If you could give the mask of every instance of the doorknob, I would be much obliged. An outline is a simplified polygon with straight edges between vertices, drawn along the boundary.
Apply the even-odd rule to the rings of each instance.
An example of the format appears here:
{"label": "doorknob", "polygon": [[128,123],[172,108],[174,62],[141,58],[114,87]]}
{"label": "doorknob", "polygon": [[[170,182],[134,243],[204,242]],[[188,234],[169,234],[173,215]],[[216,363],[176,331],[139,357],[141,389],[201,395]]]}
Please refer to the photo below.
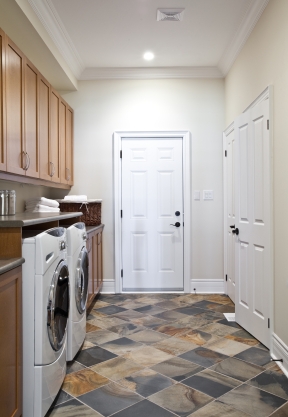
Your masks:
{"label": "doorknob", "polygon": [[238,235],[239,235],[239,229],[237,228],[233,230],[232,229],[232,233]]}
{"label": "doorknob", "polygon": [[180,222],[176,222],[175,224],[169,224],[175,227],[180,227]]}

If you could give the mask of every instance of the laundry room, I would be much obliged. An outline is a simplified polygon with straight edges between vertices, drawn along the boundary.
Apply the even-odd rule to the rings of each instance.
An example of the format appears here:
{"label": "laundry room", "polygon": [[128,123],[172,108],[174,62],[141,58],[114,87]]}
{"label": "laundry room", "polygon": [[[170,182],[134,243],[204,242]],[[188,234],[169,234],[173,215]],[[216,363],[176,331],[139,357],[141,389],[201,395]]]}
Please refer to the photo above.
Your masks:
{"label": "laundry room", "polygon": [[[258,400],[255,415],[288,415],[288,335],[285,318],[287,314],[286,239],[288,227],[283,219],[288,207],[288,199],[279,186],[285,183],[287,168],[286,115],[288,111],[288,60],[283,52],[288,43],[287,0],[185,0],[180,4],[172,0],[161,0],[156,6],[152,0],[95,1],[59,0],[0,0],[0,194],[15,189],[15,214],[1,212],[0,222],[0,337],[10,341],[0,348],[4,360],[0,365],[0,405],[3,392],[7,398],[1,416],[45,417],[86,415],[127,417],[134,415],[202,417],[212,415],[251,415],[251,407],[260,390],[268,400]],[[184,375],[170,373],[174,362],[178,370],[186,364],[190,370]],[[60,201],[72,202],[76,195],[74,210],[59,208]],[[219,392],[209,388],[215,373],[226,379],[215,381]],[[210,359],[205,363],[197,349],[204,349]],[[234,322],[226,323],[224,313],[234,315]],[[183,399],[171,404],[168,398],[174,395]],[[35,284],[26,285],[28,275],[34,276]],[[43,198],[48,200],[46,208],[38,210]],[[240,360],[250,377],[244,378]],[[239,400],[244,393],[247,399],[247,406]],[[183,401],[187,392],[191,393],[191,401]],[[91,223],[94,209],[99,211]]]}

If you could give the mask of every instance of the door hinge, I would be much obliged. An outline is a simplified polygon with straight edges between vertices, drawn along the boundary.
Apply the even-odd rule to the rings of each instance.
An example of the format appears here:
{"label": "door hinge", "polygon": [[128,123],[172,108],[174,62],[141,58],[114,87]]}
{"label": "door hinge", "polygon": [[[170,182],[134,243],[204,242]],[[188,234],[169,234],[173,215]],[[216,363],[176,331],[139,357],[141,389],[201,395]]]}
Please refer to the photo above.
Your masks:
{"label": "door hinge", "polygon": [[269,120],[267,120],[267,130],[269,130]]}
{"label": "door hinge", "polygon": [[121,278],[123,278],[123,269],[121,269]]}
{"label": "door hinge", "polygon": [[270,318],[268,318],[268,328],[270,328]]}
{"label": "door hinge", "polygon": [[120,150],[120,158],[122,158],[122,150]]}
{"label": "door hinge", "polygon": [[183,223],[183,228],[184,226],[184,221]]}
{"label": "door hinge", "polygon": [[122,219],[123,216],[123,212],[124,211],[120,210],[120,215]]}
{"label": "door hinge", "polygon": [[225,150],[225,157],[227,157],[227,150]]}
{"label": "door hinge", "polygon": [[226,282],[228,279],[228,277],[226,273]]}

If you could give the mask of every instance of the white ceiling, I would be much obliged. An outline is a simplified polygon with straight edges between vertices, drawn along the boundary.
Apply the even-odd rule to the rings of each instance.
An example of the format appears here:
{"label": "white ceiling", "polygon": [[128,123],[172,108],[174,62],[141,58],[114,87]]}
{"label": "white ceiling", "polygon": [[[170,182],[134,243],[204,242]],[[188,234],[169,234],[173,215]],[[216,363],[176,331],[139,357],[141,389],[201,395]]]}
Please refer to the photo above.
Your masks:
{"label": "white ceiling", "polygon": [[[111,77],[119,78],[136,77],[162,75],[189,76],[211,76],[220,77],[225,76],[262,13],[269,0],[180,0],[124,0],[28,0],[63,55],[77,78],[81,79]],[[156,22],[157,8],[185,8],[183,22]],[[148,62],[143,59],[143,53],[148,50],[154,52],[155,60]]]}

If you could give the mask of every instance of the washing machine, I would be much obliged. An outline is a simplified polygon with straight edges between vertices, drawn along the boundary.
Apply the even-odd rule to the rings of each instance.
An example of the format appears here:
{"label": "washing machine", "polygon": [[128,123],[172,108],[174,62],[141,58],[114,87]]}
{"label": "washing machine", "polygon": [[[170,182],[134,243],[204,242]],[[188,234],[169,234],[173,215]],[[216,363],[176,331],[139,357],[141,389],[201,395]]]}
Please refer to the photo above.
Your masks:
{"label": "washing machine", "polygon": [[67,228],[67,252],[68,266],[70,273],[70,313],[68,321],[67,342],[67,361],[71,361],[76,355],[84,341],[86,333],[86,306],[88,294],[88,267],[89,263],[88,258],[88,253],[86,247],[87,236],[84,222],[78,222]]}
{"label": "washing machine", "polygon": [[36,231],[22,232],[22,251],[25,262],[22,269],[23,295],[23,400],[23,417],[44,417],[60,389],[66,373],[66,340],[68,319],[70,303],[69,296],[69,273],[67,259],[66,228],[56,227],[40,233]]}

